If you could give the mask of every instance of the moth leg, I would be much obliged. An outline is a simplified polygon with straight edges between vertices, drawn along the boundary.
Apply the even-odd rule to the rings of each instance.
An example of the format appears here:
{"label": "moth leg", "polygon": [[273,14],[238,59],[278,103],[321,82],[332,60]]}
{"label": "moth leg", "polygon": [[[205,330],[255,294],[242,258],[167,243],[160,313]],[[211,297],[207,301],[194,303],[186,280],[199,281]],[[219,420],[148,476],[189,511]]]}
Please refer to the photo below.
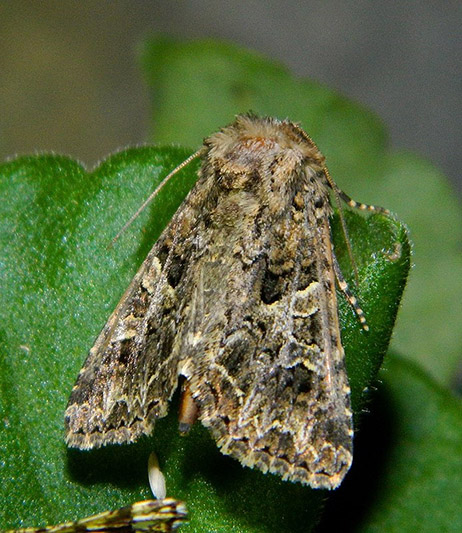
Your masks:
{"label": "moth leg", "polygon": [[337,187],[336,186],[336,190],[341,199],[350,207],[364,211],[366,211],[388,215],[391,214],[389,210],[382,207],[366,204],[359,202],[357,202],[347,195],[347,194]]}
{"label": "moth leg", "polygon": [[356,298],[352,293],[347,283],[344,278],[337,260],[335,255],[333,252],[333,264],[337,282],[341,291],[343,292],[348,302],[357,316],[362,327],[366,331],[370,330],[369,329],[365,315],[358,302]]}
{"label": "moth leg", "polygon": [[184,435],[188,433],[194,423],[198,419],[199,411],[197,405],[191,393],[190,388],[186,380],[183,385],[182,395],[181,397],[179,413],[179,432]]}

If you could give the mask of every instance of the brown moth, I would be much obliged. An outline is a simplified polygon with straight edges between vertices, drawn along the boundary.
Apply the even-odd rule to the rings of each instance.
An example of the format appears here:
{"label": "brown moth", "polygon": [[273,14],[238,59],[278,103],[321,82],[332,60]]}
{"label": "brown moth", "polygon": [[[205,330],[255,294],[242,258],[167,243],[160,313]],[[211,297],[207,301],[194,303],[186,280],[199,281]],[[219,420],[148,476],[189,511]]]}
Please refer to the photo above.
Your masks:
{"label": "brown moth", "polygon": [[183,503],[170,498],[163,500],[148,500],[137,502],[131,505],[112,511],[103,512],[77,521],[64,523],[54,526],[47,526],[40,528],[26,528],[6,531],[6,533],[69,533],[104,532],[111,533],[115,532],[126,533],[136,532],[153,533],[160,532],[167,533],[175,531],[187,518],[186,509]]}
{"label": "brown moth", "polygon": [[342,277],[333,252],[329,218],[332,213],[329,190],[355,208],[388,212],[382,209],[354,202],[335,185],[327,170],[324,157],[307,134],[294,122],[244,115],[206,140],[198,154],[203,161],[196,183],[148,255],[94,345],[72,391],[65,414],[68,446],[87,449],[111,443],[131,442],[152,430],[156,419],[166,415],[168,403],[178,385],[179,375],[185,378],[180,427],[185,432],[197,416],[209,430],[222,452],[238,459],[244,465],[316,488],[336,489],[351,465],[353,433],[350,393],[340,335],[335,284],[337,279],[365,330],[366,320]]}

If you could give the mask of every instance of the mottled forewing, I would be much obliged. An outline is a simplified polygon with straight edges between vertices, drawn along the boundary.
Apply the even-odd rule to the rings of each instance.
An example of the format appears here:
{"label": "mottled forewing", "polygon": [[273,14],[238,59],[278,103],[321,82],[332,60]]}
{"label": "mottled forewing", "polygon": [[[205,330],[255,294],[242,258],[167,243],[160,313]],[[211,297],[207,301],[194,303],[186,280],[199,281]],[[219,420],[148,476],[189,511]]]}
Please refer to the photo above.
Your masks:
{"label": "mottled forewing", "polygon": [[177,386],[179,367],[179,355],[177,338],[180,331],[178,324],[181,319],[180,301],[176,288],[191,259],[195,256],[197,243],[197,229],[201,216],[195,211],[201,203],[201,194],[207,194],[203,187],[195,187],[183,203],[145,260],[91,349],[70,396],[65,415],[66,439],[69,446],[87,449],[111,443],[131,442],[142,434],[149,434],[156,419],[166,414],[168,402]]}
{"label": "mottled forewing", "polygon": [[192,294],[183,286],[177,291],[190,299],[189,311],[182,317],[189,323],[189,334],[184,339],[182,368],[198,406],[201,420],[211,431],[222,451],[248,466],[279,474],[284,478],[322,488],[334,488],[340,484],[352,461],[352,414],[350,410],[349,390],[339,329],[329,221],[331,210],[325,186],[317,177],[303,175],[290,184],[292,190],[273,193],[274,206],[264,201],[265,191],[234,190],[232,195],[218,197],[211,222],[214,234],[202,256],[196,259]]}
{"label": "mottled forewing", "polygon": [[112,511],[108,511],[73,522],[64,523],[54,526],[48,526],[41,528],[26,528],[8,531],[7,533],[68,533],[105,532],[110,533],[114,532],[123,533],[143,532],[148,533],[168,533],[176,530],[187,518],[186,508],[182,502],[170,498],[162,500],[148,500],[137,502],[131,505]]}

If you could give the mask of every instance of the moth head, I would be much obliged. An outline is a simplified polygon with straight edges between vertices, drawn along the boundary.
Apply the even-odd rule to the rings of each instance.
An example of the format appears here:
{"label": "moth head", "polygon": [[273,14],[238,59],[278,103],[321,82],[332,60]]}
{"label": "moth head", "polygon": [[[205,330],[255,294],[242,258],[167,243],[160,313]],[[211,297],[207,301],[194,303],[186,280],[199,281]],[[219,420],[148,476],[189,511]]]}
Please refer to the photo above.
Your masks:
{"label": "moth head", "polygon": [[324,166],[324,157],[310,138],[298,125],[288,121],[282,121],[271,118],[260,118],[253,115],[239,115],[234,122],[208,138],[203,142],[207,152],[206,158],[214,169],[217,177],[225,188],[246,188],[260,176],[275,174],[275,179],[284,181],[284,176],[289,178],[299,174],[307,165],[315,172],[322,170]]}

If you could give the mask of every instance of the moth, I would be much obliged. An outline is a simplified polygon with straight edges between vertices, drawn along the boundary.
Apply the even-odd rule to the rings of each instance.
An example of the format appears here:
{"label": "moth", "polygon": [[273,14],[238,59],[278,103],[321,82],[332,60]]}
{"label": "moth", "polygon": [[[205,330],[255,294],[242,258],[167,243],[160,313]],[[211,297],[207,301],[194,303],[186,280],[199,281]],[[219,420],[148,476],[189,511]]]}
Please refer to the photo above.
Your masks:
{"label": "moth", "polygon": [[65,416],[68,446],[83,449],[134,441],[141,435],[151,433],[156,419],[166,415],[168,405],[181,377],[184,381],[180,414],[180,429],[185,433],[196,417],[208,428],[221,451],[239,460],[243,465],[279,475],[288,480],[331,490],[341,483],[352,462],[353,431],[350,392],[346,371],[337,310],[336,280],[348,298],[364,329],[368,327],[363,313],[344,280],[333,252],[330,223],[333,210],[329,191],[352,207],[387,213],[384,209],[356,203],[338,188],[328,173],[324,156],[301,127],[289,121],[240,114],[234,122],[207,138],[197,154],[202,160],[198,180],[146,258],[92,348],[71,393]]}
{"label": "moth", "polygon": [[82,533],[91,532],[124,533],[139,532],[152,533],[159,532],[168,533],[176,530],[181,523],[185,521],[187,516],[185,507],[183,503],[170,498],[163,500],[148,500],[137,502],[129,506],[95,515],[73,522],[39,528],[27,528],[11,530],[5,533]]}

